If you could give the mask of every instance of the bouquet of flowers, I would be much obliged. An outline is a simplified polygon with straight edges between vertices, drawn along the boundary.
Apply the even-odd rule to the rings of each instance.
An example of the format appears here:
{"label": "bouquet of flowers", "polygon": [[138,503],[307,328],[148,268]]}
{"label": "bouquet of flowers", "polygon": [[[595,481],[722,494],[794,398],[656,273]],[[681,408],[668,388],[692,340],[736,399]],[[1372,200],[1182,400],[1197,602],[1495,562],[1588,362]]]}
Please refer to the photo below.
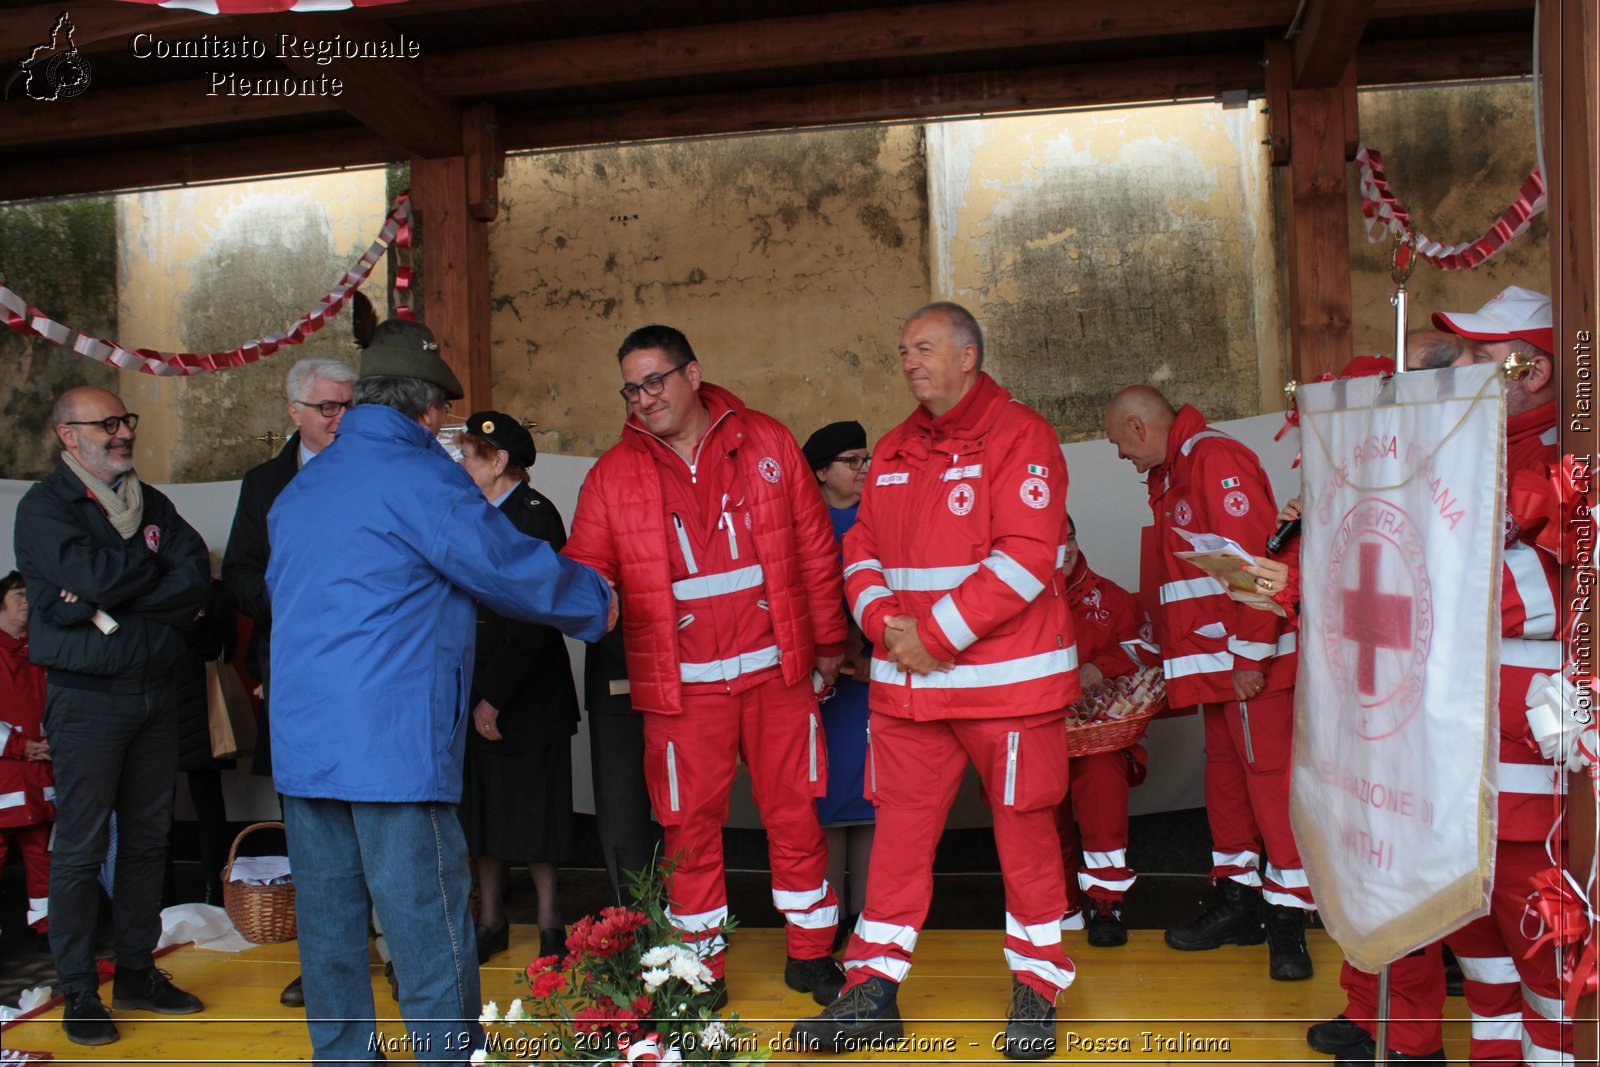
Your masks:
{"label": "bouquet of flowers", "polygon": [[[675,1064],[685,1061],[756,1065],[767,1059],[771,1049],[759,1049],[755,1033],[739,1022],[737,1012],[721,1019],[714,1005],[723,989],[690,942],[667,919],[666,883],[674,864],[669,861],[632,875],[635,908],[610,907],[575,922],[567,934],[567,955],[536,958],[517,981],[529,988],[503,1012],[493,999],[484,1006],[485,1047],[472,1054],[472,1063],[522,1061],[533,1063],[618,1065]],[[734,926],[731,922],[715,933],[726,934]]]}

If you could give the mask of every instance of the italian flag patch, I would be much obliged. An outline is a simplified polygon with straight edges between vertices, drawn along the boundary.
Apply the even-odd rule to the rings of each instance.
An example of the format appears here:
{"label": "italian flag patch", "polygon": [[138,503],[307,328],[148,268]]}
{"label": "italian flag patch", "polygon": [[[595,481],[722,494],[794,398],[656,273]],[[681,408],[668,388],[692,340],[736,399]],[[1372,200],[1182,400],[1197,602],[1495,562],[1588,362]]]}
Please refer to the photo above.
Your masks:
{"label": "italian flag patch", "polygon": [[1225,489],[1236,488],[1241,483],[1238,477],[1232,477],[1221,480],[1221,487]]}
{"label": "italian flag patch", "polygon": [[1043,466],[1032,464],[1027,465],[1028,474],[1041,477],[1048,477],[1048,468]]}

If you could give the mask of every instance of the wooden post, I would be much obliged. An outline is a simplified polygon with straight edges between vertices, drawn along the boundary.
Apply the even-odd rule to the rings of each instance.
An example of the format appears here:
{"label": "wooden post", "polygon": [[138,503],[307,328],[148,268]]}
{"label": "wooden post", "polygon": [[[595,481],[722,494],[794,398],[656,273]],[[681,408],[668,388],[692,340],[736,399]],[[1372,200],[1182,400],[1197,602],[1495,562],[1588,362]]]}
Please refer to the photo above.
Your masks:
{"label": "wooden post", "polygon": [[[1551,278],[1559,390],[1558,426],[1562,451],[1586,460],[1592,475],[1597,466],[1595,403],[1597,279],[1600,275],[1597,258],[1595,145],[1597,28],[1595,0],[1539,0],[1543,146],[1551,252]],[[1562,611],[1563,633],[1580,626],[1574,647],[1580,672],[1595,674],[1595,582],[1578,580],[1581,569],[1593,578],[1594,545],[1580,546],[1569,540],[1566,547],[1577,564],[1565,567]],[[1596,850],[1596,796],[1585,774],[1574,774],[1568,780],[1569,869],[1582,881],[1590,870]],[[1599,1043],[1596,996],[1580,998],[1574,1018],[1574,1056],[1576,1064],[1596,1064]]]}
{"label": "wooden post", "polygon": [[442,356],[461,380],[466,396],[453,406],[460,417],[492,406],[492,381],[490,361],[490,316],[487,224],[472,217],[468,202],[467,161],[462,155],[435,159],[411,158],[413,205],[421,220],[423,309],[428,325],[441,345]]}
{"label": "wooden post", "polygon": [[1287,93],[1290,131],[1289,309],[1295,377],[1308,382],[1324,372],[1338,374],[1353,355],[1352,310],[1345,147],[1347,137],[1346,92],[1337,86],[1323,89],[1297,89]]}

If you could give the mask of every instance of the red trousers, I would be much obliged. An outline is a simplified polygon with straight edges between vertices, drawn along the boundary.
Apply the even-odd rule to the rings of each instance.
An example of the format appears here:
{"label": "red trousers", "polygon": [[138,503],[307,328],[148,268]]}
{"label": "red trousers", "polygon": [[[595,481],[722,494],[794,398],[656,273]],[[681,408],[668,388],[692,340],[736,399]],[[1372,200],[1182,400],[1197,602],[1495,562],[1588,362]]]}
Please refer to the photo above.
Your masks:
{"label": "red trousers", "polygon": [[[1128,822],[1128,798],[1130,786],[1141,778],[1148,754],[1141,744],[1125,749],[1069,759],[1070,788],[1057,811],[1063,868],[1068,872],[1077,871],[1076,878],[1066,875],[1067,918],[1065,928],[1078,928],[1071,920],[1080,910],[1080,890],[1102,905],[1118,905],[1137,875],[1127,864]],[[1079,858],[1080,834],[1082,853]]]}
{"label": "red trousers", "polygon": [[[1443,939],[1456,955],[1465,976],[1464,990],[1471,1015],[1470,1061],[1476,1066],[1572,1062],[1573,1040],[1571,1019],[1564,1014],[1562,985],[1553,943],[1534,945],[1543,932],[1528,903],[1532,877],[1551,866],[1542,843],[1499,841],[1490,913]],[[1442,965],[1436,945],[1422,957],[1407,957],[1391,967],[1390,1046],[1398,1051],[1421,1054],[1441,1047],[1439,1022],[1445,999]],[[1372,1030],[1378,977],[1347,966],[1340,977],[1349,998],[1345,1014]]]}
{"label": "red trousers", "polygon": [[[1293,690],[1249,700],[1201,705],[1204,720],[1206,763],[1205,785],[1208,819],[1213,839],[1213,881],[1228,877],[1247,885],[1260,886],[1267,903],[1310,910],[1315,907],[1290,825],[1289,802],[1292,758]],[[1263,842],[1268,860],[1264,884],[1259,869]]]}
{"label": "red trousers", "polygon": [[1066,739],[1061,711],[1018,718],[920,721],[871,713],[868,740],[867,789],[877,808],[877,828],[868,878],[866,903],[846,949],[847,989],[876,975],[900,983],[909,974],[912,953],[931,901],[933,855],[969,759],[979,772],[991,810],[1006,896],[1005,959],[1014,976],[1052,999],[1073,981],[1074,967],[1061,948],[1059,923],[1066,903],[1059,849],[1039,846],[1056,838],[1056,812],[1067,786]]}
{"label": "red trousers", "polygon": [[809,682],[787,687],[777,670],[765,682],[737,695],[686,694],[682,715],[644,714],[645,778],[653,809],[664,830],[666,856],[678,860],[668,890],[674,904],[668,915],[677,928],[695,934],[714,974],[721,977],[724,942],[720,932],[727,919],[722,829],[727,818],[729,794],[740,754],[750,769],[754,797],[768,836],[774,906],[785,915],[788,956],[809,959],[829,954],[838,921],[837,896],[825,879],[826,845],[816,814],[815,798],[825,793],[827,774],[825,742],[815,696]]}
{"label": "red trousers", "polygon": [[49,822],[24,826],[0,828],[0,870],[3,870],[8,853],[8,842],[14,840],[23,860],[28,901],[26,920],[31,927],[42,934],[48,931],[48,909],[50,858],[49,844],[54,823]]}

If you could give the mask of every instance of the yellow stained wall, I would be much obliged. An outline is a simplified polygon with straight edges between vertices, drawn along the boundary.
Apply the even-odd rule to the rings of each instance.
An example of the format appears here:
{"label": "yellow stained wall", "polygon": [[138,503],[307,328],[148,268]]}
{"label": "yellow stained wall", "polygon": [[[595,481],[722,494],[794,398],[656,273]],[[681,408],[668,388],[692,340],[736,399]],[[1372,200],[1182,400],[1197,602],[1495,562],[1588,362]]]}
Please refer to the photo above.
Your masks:
{"label": "yellow stained wall", "polygon": [[875,439],[905,416],[910,406],[898,369],[897,340],[903,314],[928,300],[925,189],[920,132],[915,127],[897,127],[779,135],[582,151],[511,159],[501,184],[502,212],[491,231],[492,367],[496,407],[537,422],[536,441],[541,451],[594,456],[617,441],[623,415],[615,353],[628,331],[658,321],[684,330],[710,379],[788,424],[800,440],[831,420],[859,419]]}
{"label": "yellow stained wall", "polygon": [[[285,331],[334,287],[375,238],[386,213],[384,171],[370,171],[128,195],[118,198],[118,336],[128,346],[197,353],[230,350],[245,341]],[[301,346],[288,346],[252,366],[182,378],[161,378],[121,371],[118,385],[130,409],[140,413],[139,470],[146,480],[187,482],[234,479],[272,454],[272,447],[255,439],[270,431],[290,433],[283,386],[287,371],[297,359],[315,355],[356,361],[345,312]],[[364,287],[381,311],[386,302],[387,266],[381,259]]]}
{"label": "yellow stained wall", "polygon": [[990,373],[1052,421],[1066,440],[1100,437],[1104,404],[1120,385],[1142,380],[1166,390],[1175,402],[1193,401],[1214,420],[1252,414],[1276,398],[1283,322],[1259,110],[1201,104],[942,124],[928,128],[934,293],[968,306],[986,326]]}

